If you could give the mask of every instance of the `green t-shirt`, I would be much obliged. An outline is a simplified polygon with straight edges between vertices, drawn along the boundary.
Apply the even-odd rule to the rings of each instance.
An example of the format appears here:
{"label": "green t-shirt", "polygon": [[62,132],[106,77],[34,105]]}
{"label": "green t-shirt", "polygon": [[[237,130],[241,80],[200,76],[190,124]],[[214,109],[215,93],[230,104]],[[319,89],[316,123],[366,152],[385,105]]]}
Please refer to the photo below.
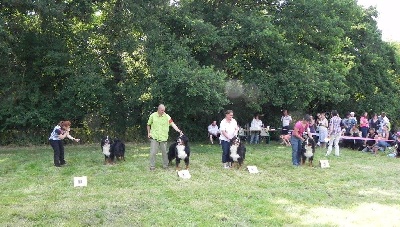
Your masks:
{"label": "green t-shirt", "polygon": [[151,114],[149,118],[147,123],[150,127],[150,132],[153,139],[162,142],[164,142],[168,140],[169,127],[173,122],[173,121],[169,115],[165,113],[161,116],[156,112],[152,114]]}

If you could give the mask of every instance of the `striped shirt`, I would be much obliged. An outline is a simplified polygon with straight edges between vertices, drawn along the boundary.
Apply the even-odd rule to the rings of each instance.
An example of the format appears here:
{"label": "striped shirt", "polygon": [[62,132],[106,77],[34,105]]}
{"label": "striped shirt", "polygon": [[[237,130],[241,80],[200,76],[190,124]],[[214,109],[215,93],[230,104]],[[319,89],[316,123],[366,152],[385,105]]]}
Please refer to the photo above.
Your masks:
{"label": "striped shirt", "polygon": [[340,117],[336,116],[335,116],[330,119],[329,128],[329,135],[336,134],[342,133],[341,132],[341,128],[340,124],[342,119]]}

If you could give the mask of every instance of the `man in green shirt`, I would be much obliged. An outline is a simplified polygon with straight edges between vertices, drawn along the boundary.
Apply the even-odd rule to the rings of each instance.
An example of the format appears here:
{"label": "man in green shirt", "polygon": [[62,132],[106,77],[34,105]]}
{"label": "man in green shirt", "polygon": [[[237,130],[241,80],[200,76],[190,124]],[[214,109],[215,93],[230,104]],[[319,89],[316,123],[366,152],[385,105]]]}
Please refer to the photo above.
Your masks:
{"label": "man in green shirt", "polygon": [[166,148],[168,138],[169,126],[171,126],[178,132],[182,135],[182,132],[174,123],[172,119],[169,115],[165,113],[165,107],[163,104],[159,104],[157,112],[152,113],[149,118],[147,124],[147,129],[148,137],[150,140],[150,170],[155,170],[155,163],[156,155],[159,147],[162,153],[163,164],[163,168],[168,168],[168,160]]}

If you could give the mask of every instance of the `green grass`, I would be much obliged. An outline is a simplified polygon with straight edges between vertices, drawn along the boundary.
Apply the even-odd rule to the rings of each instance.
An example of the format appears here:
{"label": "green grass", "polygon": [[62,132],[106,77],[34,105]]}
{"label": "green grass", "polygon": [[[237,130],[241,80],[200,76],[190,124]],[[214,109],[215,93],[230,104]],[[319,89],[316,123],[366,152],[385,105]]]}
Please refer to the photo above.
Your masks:
{"label": "green grass", "polygon": [[[167,170],[161,169],[161,155],[157,156],[157,169],[153,172],[149,171],[149,144],[127,144],[126,161],[113,166],[103,165],[103,156],[98,144],[82,146],[65,146],[67,167],[55,168],[52,163],[53,152],[50,146],[32,147],[0,148],[0,226],[400,226],[400,208],[399,185],[400,159],[389,158],[383,153],[377,156],[341,148],[341,157],[329,157],[330,168],[322,169],[317,166],[319,160],[324,158],[325,149],[317,149],[314,167],[303,166],[296,168],[291,165],[291,149],[273,142],[270,144],[248,145],[245,165],[255,165],[260,170],[259,174],[249,174],[246,168],[225,170],[221,164],[221,148],[217,145],[191,144],[191,179],[186,180],[178,178],[173,167]],[[88,176],[88,187],[73,187],[73,177]]]}

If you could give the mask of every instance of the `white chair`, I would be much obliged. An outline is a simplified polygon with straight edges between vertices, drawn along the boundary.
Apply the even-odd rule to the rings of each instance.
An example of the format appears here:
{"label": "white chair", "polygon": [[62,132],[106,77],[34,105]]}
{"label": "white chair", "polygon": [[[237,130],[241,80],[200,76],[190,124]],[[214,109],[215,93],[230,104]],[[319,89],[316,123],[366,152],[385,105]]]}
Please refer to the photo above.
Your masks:
{"label": "white chair", "polygon": [[[270,141],[270,135],[267,129],[266,128],[262,128],[260,134],[260,140],[266,139],[265,140],[268,145]],[[261,141],[260,142],[261,144]]]}
{"label": "white chair", "polygon": [[240,139],[241,140],[246,141],[246,137],[247,137],[244,129],[243,128],[239,128],[238,135]]}

